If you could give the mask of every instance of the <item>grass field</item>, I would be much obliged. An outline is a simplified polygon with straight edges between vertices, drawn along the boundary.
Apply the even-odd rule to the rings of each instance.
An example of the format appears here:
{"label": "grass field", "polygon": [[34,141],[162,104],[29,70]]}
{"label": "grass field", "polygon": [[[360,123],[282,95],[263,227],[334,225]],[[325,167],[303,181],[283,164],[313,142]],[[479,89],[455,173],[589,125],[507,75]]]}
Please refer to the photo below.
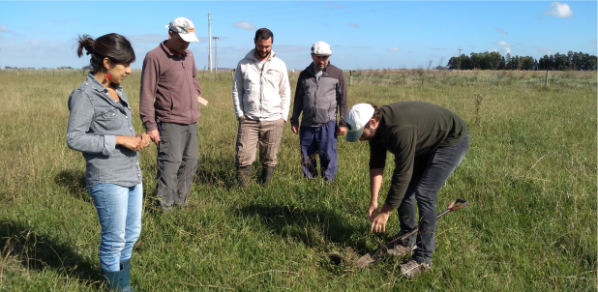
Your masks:
{"label": "grass field", "polygon": [[[545,72],[491,72],[477,71],[373,70],[354,73],[349,92],[349,104],[368,101],[381,105],[404,100],[417,100],[435,103],[455,111],[468,123],[472,145],[464,161],[443,187],[437,201],[439,211],[457,197],[471,201],[470,206],[439,220],[433,270],[412,281],[401,277],[397,266],[407,260],[392,257],[368,269],[358,270],[349,262],[340,266],[331,265],[325,256],[333,251],[354,259],[392,239],[399,229],[396,213],[391,216],[386,235],[370,234],[366,211],[369,204],[368,144],[339,141],[339,173],[332,185],[302,179],[298,138],[286,125],[273,184],[267,189],[255,183],[244,192],[235,188],[234,149],[237,127],[232,105],[230,72],[197,74],[205,98],[210,101],[198,123],[200,162],[189,208],[164,214],[155,211],[156,146],[141,150],[145,203],[142,234],[133,256],[132,286],[149,291],[204,291],[209,290],[270,291],[597,291],[597,72],[549,72],[548,87],[544,88]],[[85,163],[80,153],[67,149],[65,136],[68,117],[67,97],[85,78],[83,71],[22,71],[19,75],[5,70],[0,73],[0,291],[102,291],[98,255],[100,225],[84,181]],[[139,71],[134,72],[123,84],[138,118]],[[393,164],[389,154],[380,201],[385,197]],[[475,94],[483,95],[477,124]],[[290,75],[293,91],[299,73]],[[143,129],[137,117],[133,122],[138,132]],[[254,164],[256,178],[260,167]]]}

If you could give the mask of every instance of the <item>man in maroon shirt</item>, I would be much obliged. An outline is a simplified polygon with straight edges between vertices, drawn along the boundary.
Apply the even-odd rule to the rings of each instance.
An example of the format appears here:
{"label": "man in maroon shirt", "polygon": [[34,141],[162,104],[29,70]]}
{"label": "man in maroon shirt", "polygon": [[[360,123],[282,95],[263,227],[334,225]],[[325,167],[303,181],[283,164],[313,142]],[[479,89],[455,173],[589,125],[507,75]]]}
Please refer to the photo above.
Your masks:
{"label": "man in maroon shirt", "polygon": [[200,42],[195,35],[195,29],[193,23],[187,18],[179,17],[166,26],[169,30],[169,39],[161,43],[158,47],[147,53],[143,63],[140,94],[140,114],[143,125],[150,137],[158,146],[157,173],[157,195],[161,210],[168,210],[177,205],[185,206],[191,189],[197,165],[198,152],[196,124],[201,115],[197,99],[201,92],[196,76],[196,69],[192,52],[187,49],[191,42]]}

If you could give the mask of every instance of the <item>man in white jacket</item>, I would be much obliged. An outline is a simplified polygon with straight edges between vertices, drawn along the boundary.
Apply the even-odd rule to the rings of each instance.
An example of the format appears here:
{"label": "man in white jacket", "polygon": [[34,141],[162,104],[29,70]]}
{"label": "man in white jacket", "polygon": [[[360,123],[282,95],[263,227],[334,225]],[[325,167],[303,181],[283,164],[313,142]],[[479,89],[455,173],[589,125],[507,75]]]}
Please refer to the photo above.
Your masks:
{"label": "man in white jacket", "polygon": [[262,166],[262,182],[267,186],[271,180],[277,160],[277,153],[280,145],[284,124],[287,120],[290,104],[290,88],[286,64],[271,50],[274,37],[272,32],[266,28],[261,28],[256,31],[254,40],[255,46],[237,65],[232,91],[233,102],[237,118],[239,122],[238,135],[236,143],[236,160],[235,165],[238,170],[238,182],[241,187],[246,187],[251,177],[252,164],[256,157],[256,147],[259,142],[260,162]]}

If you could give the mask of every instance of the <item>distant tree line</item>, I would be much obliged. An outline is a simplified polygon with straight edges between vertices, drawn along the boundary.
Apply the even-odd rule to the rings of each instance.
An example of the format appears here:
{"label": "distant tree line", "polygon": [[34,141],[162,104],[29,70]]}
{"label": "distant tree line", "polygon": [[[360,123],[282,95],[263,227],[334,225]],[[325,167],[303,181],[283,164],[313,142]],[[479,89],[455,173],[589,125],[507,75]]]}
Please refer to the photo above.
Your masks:
{"label": "distant tree line", "polygon": [[[25,67],[9,66],[5,66],[5,69],[37,69],[34,67]],[[74,69],[73,67],[69,66],[60,66],[55,69]],[[39,69],[54,69],[52,68],[43,67]]]}
{"label": "distant tree line", "polygon": [[36,69],[33,67],[24,67],[8,66],[3,67],[6,69]]}
{"label": "distant tree line", "polygon": [[538,60],[530,56],[512,56],[508,53],[506,57],[495,51],[494,52],[472,53],[468,56],[464,54],[458,57],[452,57],[448,62],[447,69],[469,70],[473,69],[506,70],[562,70],[585,71],[597,71],[597,57],[586,53],[569,51],[566,55],[557,53],[552,55],[546,55]]}

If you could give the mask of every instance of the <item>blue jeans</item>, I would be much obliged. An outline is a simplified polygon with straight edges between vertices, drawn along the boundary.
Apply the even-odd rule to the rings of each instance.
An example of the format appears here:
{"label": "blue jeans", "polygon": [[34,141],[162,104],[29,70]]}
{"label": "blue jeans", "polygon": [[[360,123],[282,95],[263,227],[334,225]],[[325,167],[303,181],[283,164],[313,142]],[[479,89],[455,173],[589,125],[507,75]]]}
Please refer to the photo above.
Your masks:
{"label": "blue jeans", "polygon": [[332,121],[320,127],[300,127],[300,138],[302,162],[303,171],[306,177],[311,178],[319,177],[318,176],[316,156],[320,157],[321,174],[320,175],[330,181],[334,180],[337,172],[337,144],[336,121]]}
{"label": "blue jeans", "polygon": [[120,270],[120,262],[130,259],[132,254],[133,247],[140,234],[141,228],[141,218],[143,198],[142,184],[131,187],[124,187],[113,184],[105,183],[100,183],[88,188],[90,194],[93,199],[98,215],[101,227],[101,242],[99,250],[100,262],[100,266],[102,270],[115,272]]}
{"label": "blue jeans", "polygon": [[[450,175],[462,161],[469,148],[469,136],[467,135],[461,142],[455,145],[446,147],[440,147],[428,156],[420,157],[415,158],[412,178],[405,195],[398,209],[399,218],[401,230],[400,234],[404,234],[418,227],[420,231],[417,233],[416,242],[417,248],[413,254],[413,259],[420,263],[432,264],[432,255],[435,249],[435,234],[437,221],[436,204],[436,198],[440,190]],[[417,226],[415,204],[416,199],[419,212],[419,226]]]}

